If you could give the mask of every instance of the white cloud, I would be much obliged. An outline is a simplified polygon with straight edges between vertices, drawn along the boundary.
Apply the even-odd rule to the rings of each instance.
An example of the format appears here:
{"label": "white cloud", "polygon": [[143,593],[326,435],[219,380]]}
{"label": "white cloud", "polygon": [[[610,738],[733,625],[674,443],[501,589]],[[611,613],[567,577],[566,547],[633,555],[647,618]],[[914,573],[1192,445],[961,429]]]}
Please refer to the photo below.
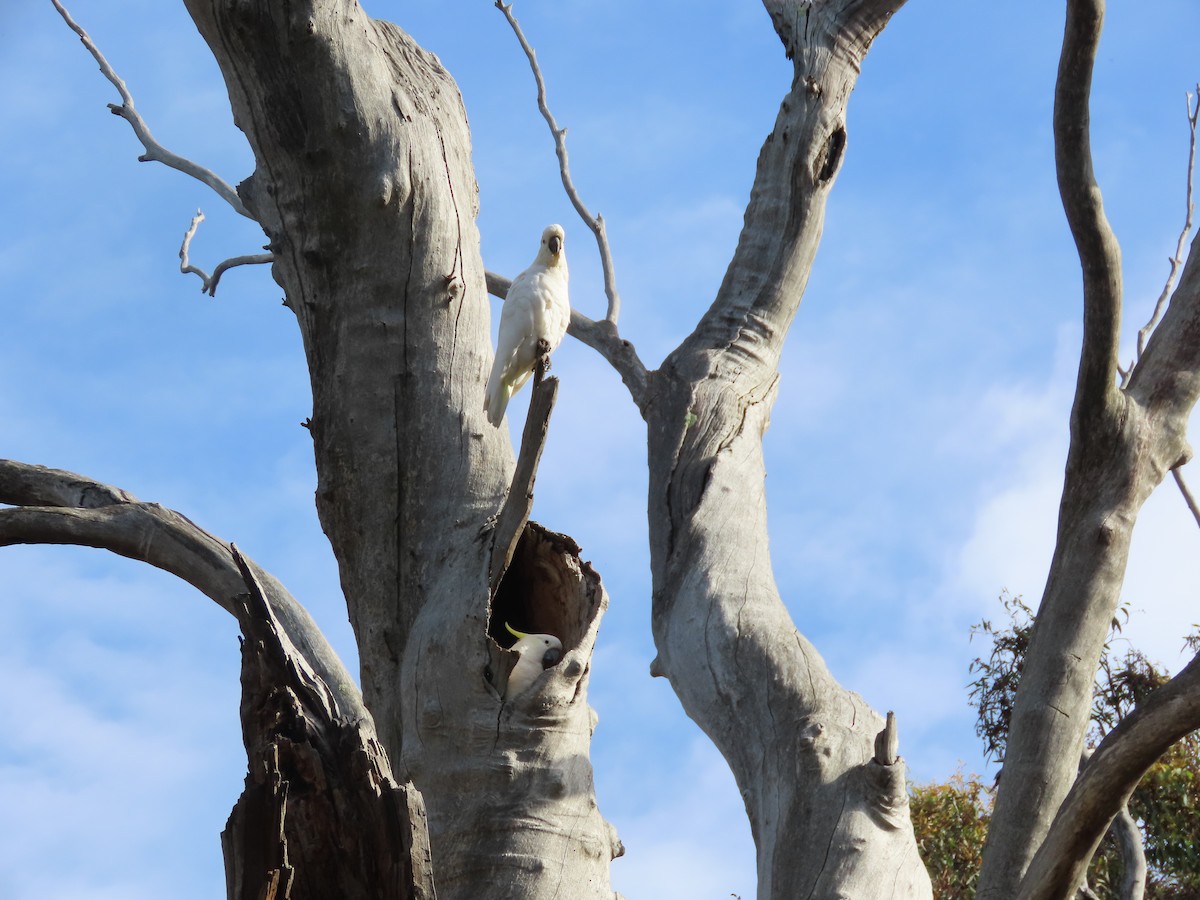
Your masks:
{"label": "white cloud", "polygon": [[756,895],[755,853],[741,797],[727,764],[706,738],[697,738],[670,759],[668,766],[656,766],[658,776],[653,795],[640,804],[641,812],[629,814],[618,823],[620,835],[626,847],[626,856],[613,863],[613,887],[634,900],[651,897],[661,900],[696,900],[700,898],[726,898],[735,893],[748,900]]}

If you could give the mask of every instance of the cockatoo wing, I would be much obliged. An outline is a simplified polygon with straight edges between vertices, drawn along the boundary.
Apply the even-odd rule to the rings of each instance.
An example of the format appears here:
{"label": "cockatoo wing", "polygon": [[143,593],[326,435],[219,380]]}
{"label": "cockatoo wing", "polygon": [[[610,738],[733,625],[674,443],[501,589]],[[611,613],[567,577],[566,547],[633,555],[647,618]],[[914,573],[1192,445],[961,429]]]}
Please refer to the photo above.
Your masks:
{"label": "cockatoo wing", "polygon": [[552,352],[561,343],[569,322],[570,312],[566,278],[542,265],[536,263],[515,278],[510,286],[502,311],[495,359],[485,392],[485,404],[489,421],[499,427],[510,397],[531,377],[538,355],[538,340],[545,340]]}

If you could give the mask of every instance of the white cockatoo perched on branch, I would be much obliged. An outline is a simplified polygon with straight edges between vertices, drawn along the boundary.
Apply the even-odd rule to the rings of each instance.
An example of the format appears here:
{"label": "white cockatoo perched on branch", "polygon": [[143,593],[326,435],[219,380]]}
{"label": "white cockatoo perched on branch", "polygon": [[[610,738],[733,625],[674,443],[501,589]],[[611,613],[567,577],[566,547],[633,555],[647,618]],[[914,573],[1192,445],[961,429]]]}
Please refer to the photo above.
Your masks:
{"label": "white cockatoo perched on branch", "polygon": [[518,654],[518,659],[508,678],[504,699],[511,700],[530,686],[545,669],[559,661],[562,656],[562,643],[557,637],[547,634],[528,634],[514,629],[505,621],[505,628],[518,639],[514,645],[507,649]]}
{"label": "white cockatoo perched on branch", "polygon": [[532,265],[518,275],[511,283],[502,309],[495,360],[486,388],[485,405],[489,422],[498,428],[510,398],[528,380],[540,358],[544,357],[549,368],[548,356],[561,343],[570,320],[570,306],[568,296],[568,269],[564,245],[565,232],[561,225],[553,224],[544,229],[537,255]]}

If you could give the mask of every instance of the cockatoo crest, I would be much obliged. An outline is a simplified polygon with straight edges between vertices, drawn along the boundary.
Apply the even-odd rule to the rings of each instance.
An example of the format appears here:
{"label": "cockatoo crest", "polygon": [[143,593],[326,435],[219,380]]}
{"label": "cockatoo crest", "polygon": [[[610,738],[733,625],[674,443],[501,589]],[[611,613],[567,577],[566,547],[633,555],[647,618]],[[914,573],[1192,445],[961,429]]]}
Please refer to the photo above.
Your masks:
{"label": "cockatoo crest", "polygon": [[499,427],[510,398],[528,380],[540,358],[554,351],[563,340],[570,318],[568,287],[569,275],[564,245],[565,233],[561,225],[553,224],[544,230],[534,263],[512,280],[502,309],[495,360],[486,386],[485,405],[489,422]]}
{"label": "cockatoo crest", "polygon": [[562,643],[557,637],[547,634],[528,634],[514,629],[505,621],[505,629],[519,640],[508,649],[518,654],[518,659],[508,678],[504,699],[509,700],[526,690],[546,668],[558,662],[562,655]]}

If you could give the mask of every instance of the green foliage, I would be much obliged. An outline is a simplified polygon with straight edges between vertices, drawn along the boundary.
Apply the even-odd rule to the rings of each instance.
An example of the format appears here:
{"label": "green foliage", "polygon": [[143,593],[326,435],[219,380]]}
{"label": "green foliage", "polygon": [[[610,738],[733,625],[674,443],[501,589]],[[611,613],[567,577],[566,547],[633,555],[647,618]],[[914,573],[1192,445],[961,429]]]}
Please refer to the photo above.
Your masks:
{"label": "green foliage", "polygon": [[[1133,793],[1129,806],[1143,836],[1149,870],[1145,896],[1150,900],[1182,900],[1200,897],[1200,731],[1178,742],[1151,768]],[[943,785],[915,786],[911,792],[912,819],[920,849],[933,881],[936,898],[969,898],[974,892],[991,806],[991,792],[974,776],[964,777],[960,772]],[[1019,598],[1003,593],[1000,599],[1011,622],[1004,628],[985,620],[972,628],[972,637],[982,634],[991,640],[990,654],[971,663],[970,699],[978,714],[976,728],[988,758],[1002,763],[1017,685],[1034,626],[1034,612]],[[1097,677],[1088,741],[1092,747],[1171,676],[1133,647],[1120,656],[1112,649],[1129,614],[1124,607],[1113,621]],[[1088,885],[1100,898],[1116,897],[1123,866],[1114,840],[1107,836],[1088,871]],[[1200,634],[1185,639],[1193,651],[1200,651]]]}
{"label": "green foliage", "polygon": [[980,783],[977,775],[965,776],[959,771],[946,784],[914,785],[910,791],[910,813],[920,852],[931,878],[935,898],[965,898],[973,895],[978,877],[991,809],[991,792]]}
{"label": "green foliage", "polygon": [[992,640],[992,649],[988,659],[977,658],[970,664],[969,671],[978,677],[968,684],[970,701],[977,711],[976,733],[984,743],[985,757],[996,762],[1002,761],[1020,674],[1031,636],[1034,618],[1033,612],[1019,596],[1013,597],[1005,590],[999,598],[1011,620],[1009,628],[997,629],[987,618],[970,629],[972,639],[979,634],[985,635]]}

